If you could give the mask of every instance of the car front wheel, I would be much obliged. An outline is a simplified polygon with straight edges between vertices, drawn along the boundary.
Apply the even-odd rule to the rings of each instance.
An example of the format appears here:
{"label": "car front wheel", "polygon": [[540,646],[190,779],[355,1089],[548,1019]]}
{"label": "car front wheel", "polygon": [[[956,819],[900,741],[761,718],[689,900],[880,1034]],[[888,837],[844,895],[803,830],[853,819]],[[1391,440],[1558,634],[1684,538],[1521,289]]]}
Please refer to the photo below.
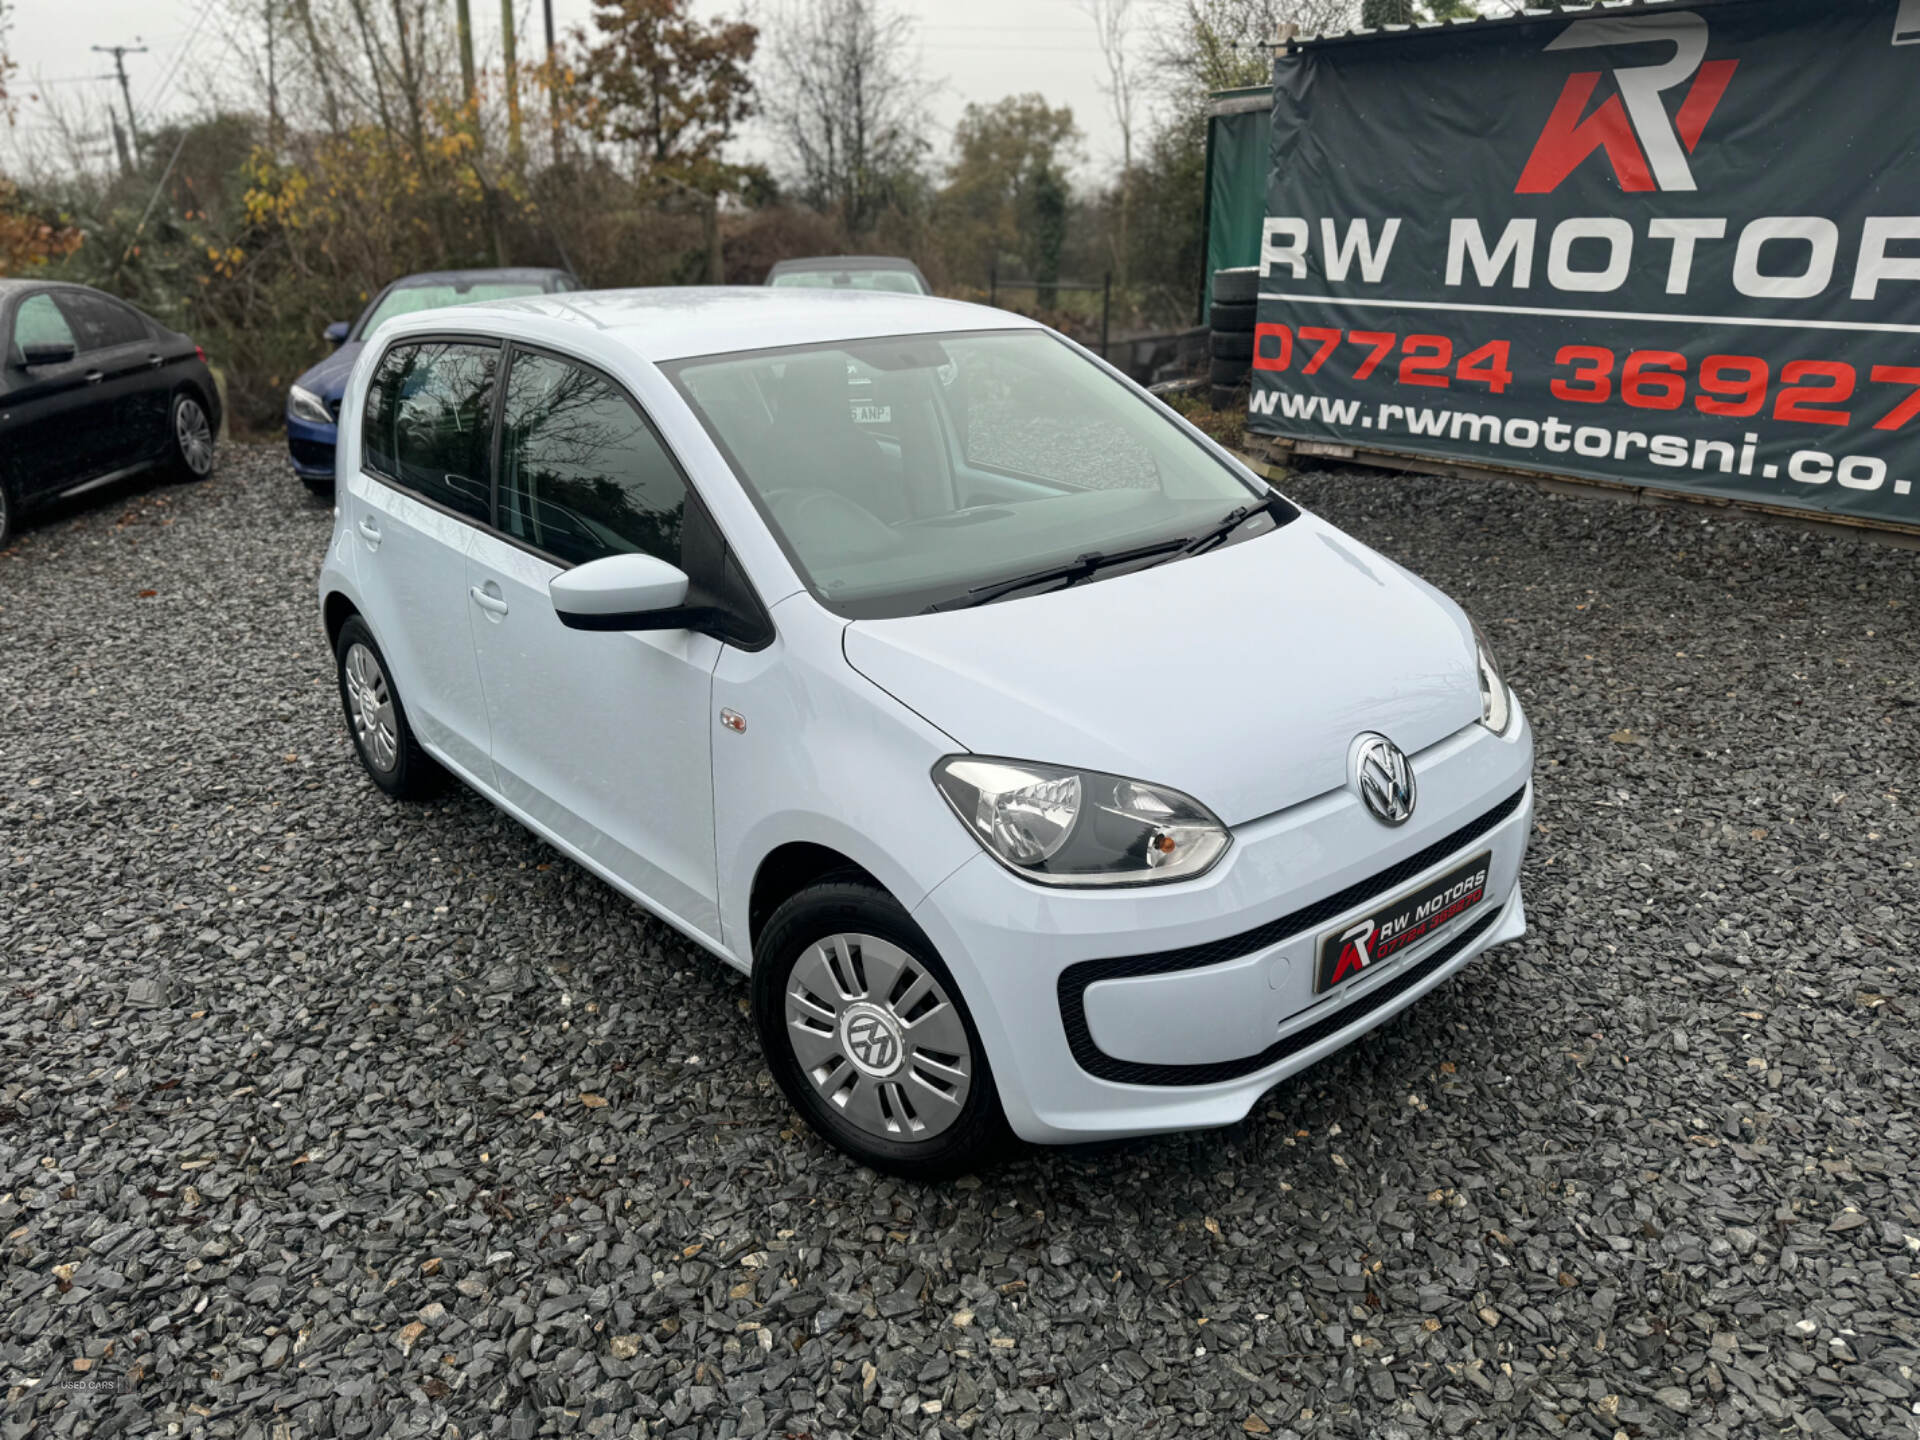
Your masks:
{"label": "car front wheel", "polygon": [[950,973],[913,920],[892,896],[864,881],[850,879],[820,883],[789,898],[768,918],[758,944],[753,979],[753,1013],[770,1068],[786,1096],[823,1138],[875,1169],[920,1180],[960,1175],[989,1163],[1004,1148],[1008,1133],[991,1070],[969,1011]]}

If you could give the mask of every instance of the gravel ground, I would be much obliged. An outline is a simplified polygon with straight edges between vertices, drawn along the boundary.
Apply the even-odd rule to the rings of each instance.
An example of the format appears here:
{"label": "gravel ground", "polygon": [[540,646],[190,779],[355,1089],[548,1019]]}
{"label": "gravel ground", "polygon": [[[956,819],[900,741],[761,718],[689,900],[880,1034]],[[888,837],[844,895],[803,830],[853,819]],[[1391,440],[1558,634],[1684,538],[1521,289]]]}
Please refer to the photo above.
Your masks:
{"label": "gravel ground", "polygon": [[1916,555],[1715,516],[1557,498],[1503,485],[1327,473],[1292,482],[1297,497],[1458,595],[1491,631],[1539,733],[1540,822],[1526,876],[1533,931],[1343,1055],[1282,1086],[1232,1131],[1015,1157],[1000,1171],[933,1189],[878,1178],[822,1147],[784,1106],[757,1058],[743,983],[469,794],[423,809],[388,804],[353,767],[311,593],[328,521],[268,448],[232,447],[208,484],[137,491],[30,528],[0,564],[0,1435],[1088,1435],[1915,1435],[1920,1339],[1914,783],[1920,728]]}

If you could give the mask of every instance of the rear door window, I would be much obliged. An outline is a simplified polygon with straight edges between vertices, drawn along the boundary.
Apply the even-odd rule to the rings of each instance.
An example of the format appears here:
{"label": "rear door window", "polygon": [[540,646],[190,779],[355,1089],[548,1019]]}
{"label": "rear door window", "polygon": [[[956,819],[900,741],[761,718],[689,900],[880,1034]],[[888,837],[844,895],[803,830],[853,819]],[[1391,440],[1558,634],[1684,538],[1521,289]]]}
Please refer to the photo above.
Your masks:
{"label": "rear door window", "polygon": [[613,554],[641,552],[680,566],[682,529],[687,505],[687,485],[666,449],[625,392],[608,377],[580,365],[534,352],[515,353],[503,411],[498,529],[570,565]]}
{"label": "rear door window", "polygon": [[489,523],[491,512],[492,413],[499,353],[496,347],[472,342],[432,341],[397,345],[387,352],[370,381],[363,418],[362,466],[435,503],[481,523]]}
{"label": "rear door window", "polygon": [[105,296],[79,291],[57,292],[55,298],[77,337],[78,348],[83,353],[145,342],[152,337],[145,318],[126,306]]}

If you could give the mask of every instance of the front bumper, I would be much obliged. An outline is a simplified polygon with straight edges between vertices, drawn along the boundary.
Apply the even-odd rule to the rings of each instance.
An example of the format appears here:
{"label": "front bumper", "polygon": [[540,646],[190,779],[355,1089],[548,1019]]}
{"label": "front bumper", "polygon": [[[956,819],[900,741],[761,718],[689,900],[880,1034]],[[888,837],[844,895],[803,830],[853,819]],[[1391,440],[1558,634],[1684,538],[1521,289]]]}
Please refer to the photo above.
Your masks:
{"label": "front bumper", "polygon": [[[1108,891],[1048,890],[1015,877],[984,854],[970,860],[922,900],[914,915],[949,965],[973,1009],[1011,1127],[1026,1140],[1054,1143],[1231,1124],[1241,1119],[1270,1087],[1345,1045],[1410,1005],[1488,948],[1520,937],[1526,928],[1518,877],[1532,823],[1531,733],[1522,714],[1502,738],[1473,725],[1411,758],[1419,783],[1419,809],[1406,827],[1387,831],[1344,789],[1239,827],[1227,857],[1209,874],[1187,884]],[[1483,852],[1490,856],[1483,902],[1324,996],[1314,992],[1320,938]]]}
{"label": "front bumper", "polygon": [[290,457],[294,471],[301,479],[333,481],[335,474],[335,457],[338,428],[336,424],[322,425],[287,414],[285,418]]}

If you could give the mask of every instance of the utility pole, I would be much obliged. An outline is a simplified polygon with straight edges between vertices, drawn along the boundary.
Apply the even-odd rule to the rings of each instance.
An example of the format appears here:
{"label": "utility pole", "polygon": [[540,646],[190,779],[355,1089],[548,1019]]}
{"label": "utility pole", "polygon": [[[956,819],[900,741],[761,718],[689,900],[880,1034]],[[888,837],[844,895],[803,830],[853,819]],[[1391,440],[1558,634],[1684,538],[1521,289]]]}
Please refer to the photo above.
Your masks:
{"label": "utility pole", "polygon": [[514,0],[502,0],[502,36],[509,132],[509,152],[511,166],[517,174],[524,169],[524,154],[519,95],[519,75],[517,65],[517,42]]}
{"label": "utility pole", "polygon": [[553,0],[543,0],[548,76],[550,123],[552,139],[552,163],[557,166],[561,159],[562,130],[558,95],[560,80],[553,9]]}
{"label": "utility pole", "polygon": [[130,175],[134,169],[125,133],[117,114],[109,109],[109,117],[115,150],[123,175]]}
{"label": "utility pole", "polygon": [[137,161],[139,146],[139,138],[124,60],[125,55],[147,53],[147,46],[104,46],[96,45],[91,47],[94,52],[111,54],[114,59],[119,86],[122,92],[127,114],[127,122],[134,156]]}
{"label": "utility pole", "polygon": [[280,123],[278,104],[274,14],[275,10],[275,0],[264,0],[263,8],[264,12],[266,48],[268,105],[268,148],[277,151]]}
{"label": "utility pole", "polygon": [[456,17],[458,48],[462,74],[464,102],[470,107],[475,107],[476,89],[476,79],[470,8],[470,0],[456,0]]}

